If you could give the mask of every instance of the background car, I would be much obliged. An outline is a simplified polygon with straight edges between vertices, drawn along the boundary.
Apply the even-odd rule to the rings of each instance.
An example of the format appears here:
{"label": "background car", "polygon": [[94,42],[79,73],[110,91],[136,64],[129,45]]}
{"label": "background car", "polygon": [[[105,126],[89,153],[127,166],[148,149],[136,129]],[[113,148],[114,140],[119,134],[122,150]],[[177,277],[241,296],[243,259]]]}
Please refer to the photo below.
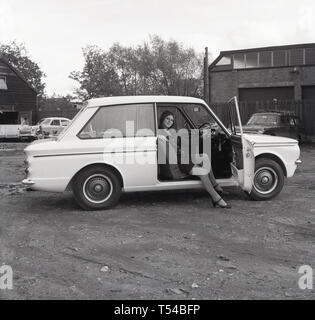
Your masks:
{"label": "background car", "polygon": [[266,134],[274,136],[280,136],[292,138],[297,140],[301,143],[304,137],[304,129],[301,124],[300,118],[291,112],[278,111],[280,112],[272,112],[256,113],[252,115],[245,126],[243,126],[243,131],[249,133],[255,133]]}
{"label": "background car", "polygon": [[53,117],[49,118],[44,118],[39,121],[35,126],[22,126],[20,129],[19,134],[20,140],[34,140],[39,138],[43,138],[57,135],[68,125],[71,120],[67,118],[59,117]]}

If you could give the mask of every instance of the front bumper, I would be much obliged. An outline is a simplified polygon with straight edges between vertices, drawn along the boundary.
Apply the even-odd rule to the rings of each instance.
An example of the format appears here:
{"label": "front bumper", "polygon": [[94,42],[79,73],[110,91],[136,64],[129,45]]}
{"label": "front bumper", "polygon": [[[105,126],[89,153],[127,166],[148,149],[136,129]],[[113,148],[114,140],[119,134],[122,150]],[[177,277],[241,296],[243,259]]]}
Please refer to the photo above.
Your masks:
{"label": "front bumper", "polygon": [[35,184],[35,182],[29,179],[24,179],[22,182],[23,184],[27,186],[31,186]]}

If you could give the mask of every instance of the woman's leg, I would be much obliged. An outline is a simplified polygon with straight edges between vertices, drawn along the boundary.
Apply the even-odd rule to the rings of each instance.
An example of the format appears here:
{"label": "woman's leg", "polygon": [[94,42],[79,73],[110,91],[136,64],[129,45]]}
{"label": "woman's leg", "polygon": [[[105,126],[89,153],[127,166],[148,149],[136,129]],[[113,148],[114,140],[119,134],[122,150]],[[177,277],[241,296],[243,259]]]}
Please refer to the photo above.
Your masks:
{"label": "woman's leg", "polygon": [[199,177],[202,182],[203,185],[206,190],[210,195],[213,200],[214,203],[217,203],[222,206],[226,206],[227,204],[220,196],[214,188],[212,183],[208,175],[200,175]]}
{"label": "woman's leg", "polygon": [[223,192],[223,191],[222,187],[218,184],[215,178],[212,169],[209,174],[209,178],[213,186],[217,192]]}

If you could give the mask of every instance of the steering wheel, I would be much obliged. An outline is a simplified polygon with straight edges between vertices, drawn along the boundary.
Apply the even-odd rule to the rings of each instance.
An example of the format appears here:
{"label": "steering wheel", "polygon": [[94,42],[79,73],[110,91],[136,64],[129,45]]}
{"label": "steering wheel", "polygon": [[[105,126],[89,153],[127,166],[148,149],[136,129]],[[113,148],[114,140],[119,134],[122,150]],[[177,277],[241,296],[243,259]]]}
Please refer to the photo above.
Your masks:
{"label": "steering wheel", "polygon": [[[216,130],[212,128],[211,123],[207,122],[199,126],[200,133],[203,137],[208,138],[215,136],[216,136]],[[206,133],[203,132],[203,130],[206,130]]]}

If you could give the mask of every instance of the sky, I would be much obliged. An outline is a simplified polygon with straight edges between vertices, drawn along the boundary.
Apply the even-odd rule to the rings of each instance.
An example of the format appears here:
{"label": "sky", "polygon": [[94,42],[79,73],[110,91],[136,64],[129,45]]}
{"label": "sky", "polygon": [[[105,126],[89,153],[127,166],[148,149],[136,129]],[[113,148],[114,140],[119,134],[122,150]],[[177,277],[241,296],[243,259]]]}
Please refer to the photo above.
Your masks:
{"label": "sky", "polygon": [[88,45],[97,45],[106,50],[115,42],[128,46],[136,46],[149,39],[149,35],[159,35],[165,40],[177,40],[187,47],[192,47],[199,53],[203,53],[205,47],[209,47],[210,60],[216,58],[220,51],[268,46],[315,42],[315,0],[201,0],[53,0],[0,0],[0,42],[5,44],[14,40],[25,45],[32,60],[36,62],[45,73],[46,93],[51,96],[53,93],[61,95],[72,94],[78,85],[74,80],[69,79],[70,72],[82,70],[84,63],[81,49]]}

